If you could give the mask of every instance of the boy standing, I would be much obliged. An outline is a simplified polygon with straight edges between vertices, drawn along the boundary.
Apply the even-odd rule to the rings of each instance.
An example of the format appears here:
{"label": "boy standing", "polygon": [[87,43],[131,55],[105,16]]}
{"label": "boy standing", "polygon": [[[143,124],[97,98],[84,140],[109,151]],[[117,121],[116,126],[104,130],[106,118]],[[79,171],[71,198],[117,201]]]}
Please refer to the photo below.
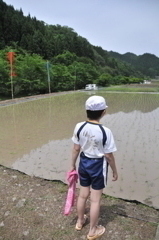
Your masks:
{"label": "boy standing", "polygon": [[108,165],[109,164],[112,170],[113,176],[113,181],[117,181],[118,177],[115,161],[113,154],[116,150],[116,148],[113,136],[111,130],[103,126],[99,123],[100,119],[105,115],[107,106],[104,98],[100,96],[92,96],[87,99],[85,104],[87,115],[87,121],[78,123],[75,128],[74,133],[72,140],[74,144],[72,151],[72,159],[71,170],[76,169],[76,161],[80,152],[80,160],[78,172],[79,172],[80,187],[80,191],[77,203],[77,208],[78,218],[75,229],[77,230],[81,230],[86,220],[85,209],[86,201],[90,193],[90,199],[91,203],[90,210],[90,229],[86,239],[92,240],[102,236],[105,231],[105,227],[101,226],[97,226],[100,208],[100,201],[103,190],[105,188],[107,179]]}

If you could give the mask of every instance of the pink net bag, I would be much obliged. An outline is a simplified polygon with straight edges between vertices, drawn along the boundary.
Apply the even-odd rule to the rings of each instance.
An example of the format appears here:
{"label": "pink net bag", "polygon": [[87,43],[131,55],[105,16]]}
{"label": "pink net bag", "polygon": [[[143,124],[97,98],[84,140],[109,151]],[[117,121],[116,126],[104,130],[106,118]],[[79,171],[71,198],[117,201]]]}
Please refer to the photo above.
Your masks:
{"label": "pink net bag", "polygon": [[68,189],[65,205],[64,210],[64,215],[69,215],[71,211],[71,209],[74,205],[75,198],[76,184],[78,180],[78,174],[76,170],[72,171],[67,173]]}

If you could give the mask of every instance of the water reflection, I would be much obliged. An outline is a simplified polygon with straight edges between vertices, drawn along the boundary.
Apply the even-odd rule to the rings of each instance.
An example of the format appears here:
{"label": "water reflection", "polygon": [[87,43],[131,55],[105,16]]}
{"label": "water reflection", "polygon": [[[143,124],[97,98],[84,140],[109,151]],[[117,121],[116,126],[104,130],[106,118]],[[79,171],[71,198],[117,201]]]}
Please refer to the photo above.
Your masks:
{"label": "water reflection", "polygon": [[[69,164],[70,156],[70,151],[72,143],[70,139],[76,122],[85,120],[85,116],[84,103],[90,93],[77,93],[73,94],[69,94],[31,101],[10,106],[0,107],[0,163],[8,167],[12,167],[28,174],[42,177],[48,179],[59,179],[65,182],[65,174]],[[108,186],[105,190],[105,193],[122,198],[141,201],[151,206],[152,205],[159,209],[159,195],[157,189],[159,182],[158,171],[159,173],[159,163],[158,158],[159,152],[158,148],[159,140],[159,95],[155,94],[133,94],[109,93],[99,92],[98,94],[106,97],[109,108],[106,116],[102,119],[102,123],[112,129],[119,151],[115,154],[119,171],[119,181],[113,184],[110,178]]]}
{"label": "water reflection", "polygon": [[159,123],[158,119],[159,115],[159,107],[157,109],[151,112],[147,113],[143,113],[138,111],[134,111],[130,113],[125,113],[121,112],[114,114],[108,115],[101,121],[113,130],[114,135],[118,149],[118,151],[115,155],[117,160],[117,164],[119,169],[119,181],[112,183],[110,180],[108,187],[105,192],[111,195],[120,197],[125,199],[136,200],[157,208],[159,208],[159,194],[157,188],[159,181],[158,173],[159,171],[159,163],[158,158],[159,154],[159,150],[158,146],[159,142]]}
{"label": "water reflection", "polygon": [[23,157],[18,159],[17,160],[12,166],[15,169],[17,169],[23,172],[25,171],[26,174],[33,176],[37,176],[46,179],[62,180],[61,181],[65,182],[66,178],[66,171],[68,168],[68,156],[70,155],[71,147],[71,143],[72,145],[71,139],[65,139],[63,140],[59,140],[51,141],[40,148],[35,149],[33,150],[28,154],[23,155]]}

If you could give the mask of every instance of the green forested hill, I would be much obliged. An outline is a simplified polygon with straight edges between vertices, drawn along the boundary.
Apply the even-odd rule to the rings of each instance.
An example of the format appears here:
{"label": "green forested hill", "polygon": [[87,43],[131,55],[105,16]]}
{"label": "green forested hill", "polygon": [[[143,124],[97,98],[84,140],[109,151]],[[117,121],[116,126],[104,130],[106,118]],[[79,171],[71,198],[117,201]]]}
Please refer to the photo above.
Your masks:
{"label": "green forested hill", "polygon": [[[12,76],[14,95],[24,95],[42,93],[48,92],[48,80],[50,80],[51,92],[84,88],[87,83],[97,83],[98,85],[105,86],[112,84],[122,84],[142,81],[144,75],[150,75],[145,70],[144,66],[145,58],[141,59],[143,63],[140,68],[132,62],[121,58],[114,55],[98,46],[92,46],[85,37],[79,36],[71,27],[56,25],[49,25],[36,19],[36,17],[24,16],[22,9],[16,11],[13,6],[9,6],[2,0],[0,0],[0,95],[10,96],[11,91],[10,87],[11,83],[10,70],[10,65],[6,58],[7,52],[11,51],[16,53],[15,60],[13,66],[14,76]],[[151,76],[156,73],[151,68]]]}
{"label": "green forested hill", "polygon": [[121,54],[111,51],[109,52],[110,56],[128,63],[135,67],[135,69],[136,69],[144,74],[144,75],[152,77],[157,76],[159,75],[159,58],[156,56],[152,54],[148,53],[143,54],[138,56],[132,53],[129,53]]}

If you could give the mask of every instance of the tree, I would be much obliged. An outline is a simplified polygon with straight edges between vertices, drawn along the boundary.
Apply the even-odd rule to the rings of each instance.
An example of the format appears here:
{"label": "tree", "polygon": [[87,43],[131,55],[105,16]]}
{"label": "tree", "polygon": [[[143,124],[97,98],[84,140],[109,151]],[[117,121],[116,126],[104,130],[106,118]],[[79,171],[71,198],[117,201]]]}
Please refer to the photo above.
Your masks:
{"label": "tree", "polygon": [[101,75],[100,75],[96,82],[99,86],[109,86],[111,84],[112,80],[112,76],[109,74],[103,74]]}
{"label": "tree", "polygon": [[73,62],[77,60],[77,58],[76,54],[72,53],[68,51],[66,51],[62,54],[60,54],[56,56],[53,60],[53,63],[56,64],[62,64],[66,66],[68,66],[72,64]]}
{"label": "tree", "polygon": [[73,90],[74,88],[74,84],[75,78],[69,71],[68,67],[61,64],[55,64],[57,65],[53,65],[50,70],[51,74],[51,87],[52,91],[60,91]]}
{"label": "tree", "polygon": [[0,51],[0,95],[3,96],[8,96],[10,95],[11,97],[11,88],[10,84],[9,69],[9,65],[6,59],[6,52],[4,51]]}
{"label": "tree", "polygon": [[31,94],[44,93],[48,92],[48,86],[46,68],[46,62],[39,56],[35,54],[32,55],[28,54],[22,55],[22,54],[17,56],[16,67],[17,77],[15,77],[14,87],[15,93],[16,94],[27,95]]}
{"label": "tree", "polygon": [[32,38],[32,42],[30,46],[30,49],[32,53],[35,53],[40,55],[41,56],[45,57],[47,54],[46,49],[45,45],[46,47],[46,41],[44,37],[40,31],[38,30],[34,32],[34,34]]}

